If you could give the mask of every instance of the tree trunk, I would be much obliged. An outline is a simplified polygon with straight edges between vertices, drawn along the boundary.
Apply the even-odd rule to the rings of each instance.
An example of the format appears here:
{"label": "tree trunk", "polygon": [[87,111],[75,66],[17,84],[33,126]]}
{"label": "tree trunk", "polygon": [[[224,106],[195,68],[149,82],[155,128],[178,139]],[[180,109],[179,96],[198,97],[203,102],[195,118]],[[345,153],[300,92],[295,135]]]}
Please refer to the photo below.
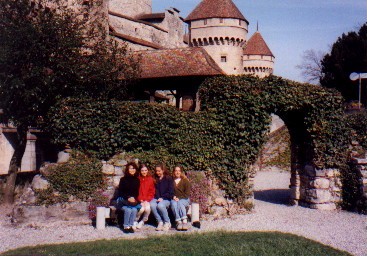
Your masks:
{"label": "tree trunk", "polygon": [[27,126],[19,126],[17,129],[17,136],[18,138],[14,153],[11,159],[9,167],[9,171],[4,188],[4,199],[3,203],[6,204],[12,204],[14,203],[14,199],[15,187],[18,171],[19,169],[20,171],[21,163],[22,159],[25,151],[27,139]]}

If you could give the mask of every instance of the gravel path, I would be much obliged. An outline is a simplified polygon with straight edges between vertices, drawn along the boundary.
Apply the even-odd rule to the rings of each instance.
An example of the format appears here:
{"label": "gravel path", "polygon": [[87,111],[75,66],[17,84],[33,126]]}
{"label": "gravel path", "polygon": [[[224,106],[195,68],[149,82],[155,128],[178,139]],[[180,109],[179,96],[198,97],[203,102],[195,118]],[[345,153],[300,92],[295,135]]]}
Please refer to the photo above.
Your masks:
{"label": "gravel path", "polygon": [[[253,213],[245,215],[237,215],[231,218],[213,221],[202,221],[202,229],[193,229],[189,232],[200,232],[220,230],[235,231],[278,231],[296,234],[351,253],[354,255],[367,256],[367,241],[366,216],[342,211],[326,212],[313,210],[295,206],[286,206],[290,174],[286,172],[274,171],[264,171],[257,174],[255,182],[255,209]],[[146,226],[138,233],[125,235],[116,227],[108,227],[100,232],[89,226],[68,226],[64,224],[47,228],[12,228],[7,224],[6,213],[10,210],[1,208],[0,225],[0,253],[18,247],[42,244],[59,243],[117,238],[127,239],[147,237],[152,234],[157,234],[151,226]],[[172,230],[167,233],[173,234],[177,232]]]}

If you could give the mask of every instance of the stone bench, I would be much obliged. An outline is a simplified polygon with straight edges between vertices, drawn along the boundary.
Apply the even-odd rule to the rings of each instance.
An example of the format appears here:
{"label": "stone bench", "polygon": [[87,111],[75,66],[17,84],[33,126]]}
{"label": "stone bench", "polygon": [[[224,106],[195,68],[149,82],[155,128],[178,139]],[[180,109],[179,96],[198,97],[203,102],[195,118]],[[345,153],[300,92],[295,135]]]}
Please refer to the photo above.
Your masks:
{"label": "stone bench", "polygon": [[[108,218],[110,221],[117,220],[118,223],[119,221],[119,212],[120,210],[114,205],[110,205],[109,208],[105,208],[104,213],[99,214],[103,216],[99,216],[97,208],[97,221],[96,225],[97,229],[103,229]],[[190,204],[187,208],[187,214],[192,223],[194,227],[200,227],[199,220],[199,204],[194,203]],[[194,217],[192,209],[194,208]],[[169,212],[171,211],[169,207]],[[172,214],[173,213],[169,214],[172,215]],[[121,225],[120,222],[119,225]]]}

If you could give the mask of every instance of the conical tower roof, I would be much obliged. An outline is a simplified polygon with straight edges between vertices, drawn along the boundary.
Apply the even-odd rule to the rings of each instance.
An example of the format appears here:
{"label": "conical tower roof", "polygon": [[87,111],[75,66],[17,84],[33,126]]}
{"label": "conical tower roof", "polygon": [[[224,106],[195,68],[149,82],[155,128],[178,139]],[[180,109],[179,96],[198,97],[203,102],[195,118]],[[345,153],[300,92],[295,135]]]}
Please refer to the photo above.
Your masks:
{"label": "conical tower roof", "polygon": [[195,20],[211,18],[235,18],[246,21],[248,23],[249,23],[234,3],[230,0],[203,0],[188,16],[185,21],[190,21]]}
{"label": "conical tower roof", "polygon": [[254,34],[248,41],[244,49],[244,55],[259,55],[270,56],[275,57],[271,51],[260,33],[258,31],[254,33]]}

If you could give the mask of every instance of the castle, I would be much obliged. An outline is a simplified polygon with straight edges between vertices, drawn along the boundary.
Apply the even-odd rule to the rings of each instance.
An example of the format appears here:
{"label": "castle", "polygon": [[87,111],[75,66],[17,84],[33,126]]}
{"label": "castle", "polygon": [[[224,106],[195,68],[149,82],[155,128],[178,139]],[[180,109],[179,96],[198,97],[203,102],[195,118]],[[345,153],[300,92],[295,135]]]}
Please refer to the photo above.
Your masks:
{"label": "castle", "polygon": [[248,41],[248,21],[234,3],[230,0],[203,0],[185,19],[180,16],[180,11],[174,7],[159,13],[152,13],[152,0],[108,0],[108,19],[110,34],[118,40],[126,42],[133,51],[158,51],[163,50],[167,51],[179,48],[189,48],[202,47],[226,75],[253,74],[262,78],[273,73],[275,58],[258,30]]}
{"label": "castle", "polygon": [[[149,95],[148,100],[153,101],[161,100],[166,101],[185,111],[192,111],[200,109],[200,102],[197,91],[202,81],[208,76],[225,75],[252,74],[263,77],[273,74],[274,56],[258,31],[247,41],[249,22],[231,0],[203,0],[184,20],[176,8],[170,8],[161,13],[152,13],[152,0],[103,0],[103,13],[107,14],[109,34],[117,40],[128,44],[129,48],[141,55],[141,76],[144,86],[144,92],[148,91]],[[0,128],[0,175],[7,174],[10,160],[14,150],[11,142],[16,128]],[[27,141],[27,147],[22,163],[21,172],[37,171],[41,162],[37,160],[40,156],[39,147],[35,145],[40,143],[35,134],[30,132]]]}

